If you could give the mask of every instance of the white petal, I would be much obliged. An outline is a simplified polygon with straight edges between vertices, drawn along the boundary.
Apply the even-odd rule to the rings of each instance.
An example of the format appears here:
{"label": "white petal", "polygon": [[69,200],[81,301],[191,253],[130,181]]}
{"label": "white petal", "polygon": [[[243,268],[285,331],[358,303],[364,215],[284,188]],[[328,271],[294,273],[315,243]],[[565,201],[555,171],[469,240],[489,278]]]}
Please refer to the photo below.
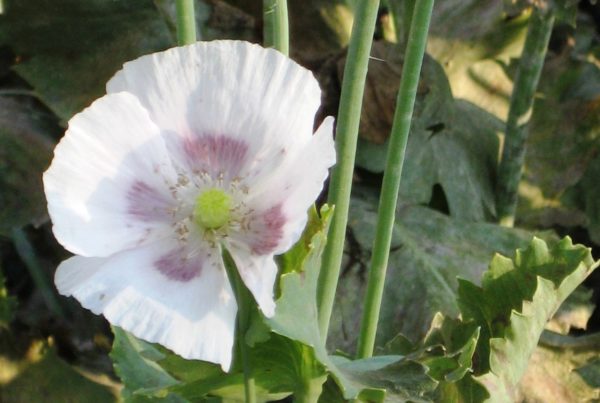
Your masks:
{"label": "white petal", "polygon": [[273,255],[256,255],[252,253],[242,244],[238,244],[234,242],[228,242],[228,249],[235,262],[241,277],[247,287],[253,295],[258,305],[265,316],[272,317],[275,311],[274,292],[274,286],[278,270]]}
{"label": "white petal", "polygon": [[231,235],[234,240],[247,245],[254,254],[261,255],[279,254],[288,250],[299,238],[306,223],[308,209],[315,201],[322,190],[328,174],[328,170],[335,162],[335,149],[333,139],[333,118],[328,117],[319,128],[311,140],[296,158],[288,160],[267,179],[250,187],[250,194],[245,202],[254,212],[248,220],[248,224],[245,229]]}
{"label": "white petal", "polygon": [[147,112],[135,97],[126,93],[105,95],[70,120],[67,132],[55,150],[55,155],[51,165],[44,175],[44,185],[55,236],[69,251],[79,255],[101,257],[164,237],[169,232],[170,212],[174,202],[167,184],[175,181],[175,175],[160,130],[150,119]]}
{"label": "white petal", "polygon": [[[182,137],[172,139],[175,143],[192,142],[205,136],[220,137],[242,141],[248,151],[241,163],[244,176],[255,177],[271,173],[286,158],[302,149],[311,139],[314,117],[320,103],[320,89],[311,72],[288,59],[277,51],[240,41],[212,41],[193,44],[142,57],[126,64],[107,85],[107,92],[127,91],[137,96],[159,126]],[[176,143],[172,150],[183,150],[184,146]],[[185,155],[180,158],[186,160]]]}
{"label": "white petal", "polygon": [[[193,275],[179,271],[166,272],[160,268],[161,260],[168,259],[178,248],[177,242],[161,242],[144,247],[122,252],[109,258],[88,258],[76,256],[65,261],[59,266],[55,276],[55,282],[61,294],[74,296],[85,307],[97,314],[103,314],[109,322],[122,328],[147,341],[160,343],[186,359],[198,359],[218,363],[227,371],[231,364],[237,306],[218,251],[210,257],[205,253],[195,257],[195,268],[202,267]],[[178,261],[173,261],[175,268]]]}

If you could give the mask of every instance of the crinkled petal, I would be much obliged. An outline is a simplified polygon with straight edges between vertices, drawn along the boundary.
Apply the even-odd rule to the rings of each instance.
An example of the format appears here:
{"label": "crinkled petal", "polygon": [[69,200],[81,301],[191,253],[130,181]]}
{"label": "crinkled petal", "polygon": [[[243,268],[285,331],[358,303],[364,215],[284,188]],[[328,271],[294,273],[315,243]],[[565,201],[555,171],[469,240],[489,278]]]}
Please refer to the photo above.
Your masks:
{"label": "crinkled petal", "polygon": [[231,364],[237,306],[218,251],[198,251],[190,256],[182,254],[180,246],[174,241],[157,243],[117,254],[108,258],[88,258],[76,256],[65,261],[58,268],[55,277],[55,282],[60,293],[73,296],[86,308],[97,314],[103,314],[109,322],[122,328],[147,341],[160,343],[186,359],[198,359],[218,363],[227,371]]}
{"label": "crinkled petal", "polygon": [[264,315],[268,317],[273,316],[275,311],[274,292],[274,286],[278,270],[273,255],[257,255],[248,250],[245,245],[234,242],[228,242],[228,249],[236,264],[239,273],[246,286],[251,292]]}
{"label": "crinkled petal", "polygon": [[315,201],[322,190],[328,174],[328,170],[335,162],[335,151],[333,139],[333,118],[328,117],[319,128],[311,140],[297,157],[290,160],[275,171],[271,177],[250,188],[250,193],[245,203],[254,211],[248,219],[248,225],[231,236],[235,241],[246,244],[254,255],[266,255],[279,254],[288,250],[299,238],[306,224],[308,209]]}
{"label": "crinkled petal", "polygon": [[215,145],[227,148],[225,154],[234,156],[215,168],[227,174],[228,169],[236,170],[241,177],[259,177],[270,174],[287,158],[300,152],[311,139],[315,114],[320,104],[321,93],[317,82],[311,72],[274,50],[239,41],[215,41],[198,43],[145,56],[126,64],[107,84],[107,92],[127,91],[138,97],[158,126],[174,134],[169,139],[173,151],[188,171],[203,171],[208,163],[196,150]]}
{"label": "crinkled petal", "polygon": [[55,236],[64,247],[77,255],[102,257],[159,239],[170,233],[171,212],[175,202],[168,186],[177,179],[160,130],[153,122],[136,97],[126,93],[105,95],[70,120],[67,132],[56,148],[54,158],[51,165],[44,175],[44,185]]}

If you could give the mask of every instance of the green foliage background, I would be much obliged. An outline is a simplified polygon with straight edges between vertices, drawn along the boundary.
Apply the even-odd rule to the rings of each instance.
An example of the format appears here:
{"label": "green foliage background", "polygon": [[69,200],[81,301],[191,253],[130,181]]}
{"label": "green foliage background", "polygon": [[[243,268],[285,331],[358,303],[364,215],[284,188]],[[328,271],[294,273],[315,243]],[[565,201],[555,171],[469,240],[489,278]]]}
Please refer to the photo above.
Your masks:
{"label": "green foliage background", "polygon": [[[596,266],[588,249],[572,244],[565,234],[596,248],[600,243],[600,24],[591,17],[600,10],[570,1],[540,2],[554,8],[560,19],[555,28],[533,111],[515,230],[495,225],[495,174],[515,69],[525,36],[531,2],[504,2],[500,0],[443,0],[436,4],[407,153],[378,340],[378,355],[374,359],[353,361],[346,355],[354,353],[366,270],[370,258],[380,182],[402,64],[401,45],[392,41],[402,37],[402,2],[390,0],[382,7],[365,89],[356,172],[344,266],[328,344],[323,345],[316,323],[316,282],[329,212],[313,213],[311,224],[299,244],[281,260],[282,276],[276,317],[263,321],[257,314],[252,345],[261,399],[268,401],[306,393],[330,403],[359,396],[368,401],[432,401],[465,402],[529,400],[564,402],[600,400],[599,343],[575,338],[587,325],[600,287],[596,276],[586,283],[596,294],[581,288],[558,310],[560,304]],[[168,402],[236,400],[243,394],[241,372],[223,375],[218,367],[205,363],[184,361],[162,348],[136,339],[116,328],[114,340],[105,321],[82,310],[76,303],[57,296],[50,282],[53,270],[66,253],[52,240],[40,178],[70,117],[104,93],[104,84],[125,61],[174,45],[174,6],[170,0],[3,0],[0,13],[0,400],[8,402],[45,401],[161,401]],[[324,91],[322,115],[336,113],[354,2],[347,0],[289,1],[292,57],[315,73]],[[202,40],[229,38],[260,42],[262,6],[255,0],[197,0],[198,31]],[[48,292],[58,299],[64,313],[49,309]],[[32,252],[17,247],[16,234],[24,234]],[[400,11],[394,22],[386,12],[387,8]],[[600,330],[600,321],[595,317],[589,327]],[[300,311],[307,323],[293,321]],[[346,354],[330,355],[337,348]]]}

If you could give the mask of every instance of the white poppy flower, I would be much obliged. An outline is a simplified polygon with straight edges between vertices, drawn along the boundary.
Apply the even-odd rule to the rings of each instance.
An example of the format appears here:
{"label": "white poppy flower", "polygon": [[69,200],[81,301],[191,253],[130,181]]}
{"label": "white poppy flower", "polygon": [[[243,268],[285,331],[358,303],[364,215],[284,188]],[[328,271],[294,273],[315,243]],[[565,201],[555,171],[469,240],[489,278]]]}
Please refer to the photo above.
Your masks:
{"label": "white poppy flower", "polygon": [[212,41],[171,49],[129,62],[107,83],[107,94],[70,120],[67,132],[56,148],[53,162],[43,178],[54,234],[61,244],[76,255],[58,266],[55,281],[61,294],[74,296],[84,306],[142,339],[162,344],[187,359],[199,359],[219,363],[227,371],[231,363],[237,305],[221,258],[221,244],[231,252],[242,278],[266,317],[275,314],[273,290],[277,269],[273,256],[284,252],[299,238],[307,220],[307,210],[321,191],[330,166],[334,165],[333,119],[328,117],[313,136],[314,116],[320,104],[320,88],[310,72],[276,51],[239,41]]}

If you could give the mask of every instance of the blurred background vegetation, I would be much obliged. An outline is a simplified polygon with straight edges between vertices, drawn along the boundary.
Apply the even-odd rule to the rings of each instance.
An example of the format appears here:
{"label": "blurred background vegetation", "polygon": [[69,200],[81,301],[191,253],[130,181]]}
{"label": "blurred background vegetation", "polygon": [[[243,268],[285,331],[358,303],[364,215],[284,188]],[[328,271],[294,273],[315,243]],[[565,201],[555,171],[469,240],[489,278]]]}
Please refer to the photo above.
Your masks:
{"label": "blurred background vegetation", "polygon": [[[477,282],[495,252],[512,255],[514,249],[525,245],[534,234],[549,240],[565,235],[593,248],[594,257],[600,257],[600,5],[586,1],[574,2],[572,13],[554,28],[533,112],[515,230],[496,226],[494,194],[496,169],[516,64],[524,42],[529,14],[526,8],[506,7],[502,0],[446,0],[436,3],[407,154],[378,341],[381,346],[399,331],[413,341],[423,338],[436,311],[450,316],[459,313],[456,301],[457,276]],[[108,356],[113,338],[107,322],[56,293],[51,280],[56,266],[69,255],[53,240],[40,178],[70,117],[104,94],[104,85],[126,60],[174,46],[174,5],[170,0],[0,0],[0,402],[117,402],[121,386]],[[381,6],[362,112],[357,165],[344,268],[332,324],[331,347],[354,352],[365,278],[373,236],[378,193],[402,64],[404,2],[390,0]],[[562,307],[548,328],[567,337],[559,344],[542,339],[520,389],[526,401],[574,402],[600,399],[599,343],[566,345],[570,337],[600,331],[600,314],[593,310],[600,297],[600,276],[597,272]],[[289,1],[291,57],[314,72],[324,89],[321,116],[337,114],[344,61],[353,18],[353,0]],[[259,43],[262,36],[262,3],[257,0],[197,0],[196,8],[199,39],[241,39]],[[388,10],[397,11],[394,20]]]}

